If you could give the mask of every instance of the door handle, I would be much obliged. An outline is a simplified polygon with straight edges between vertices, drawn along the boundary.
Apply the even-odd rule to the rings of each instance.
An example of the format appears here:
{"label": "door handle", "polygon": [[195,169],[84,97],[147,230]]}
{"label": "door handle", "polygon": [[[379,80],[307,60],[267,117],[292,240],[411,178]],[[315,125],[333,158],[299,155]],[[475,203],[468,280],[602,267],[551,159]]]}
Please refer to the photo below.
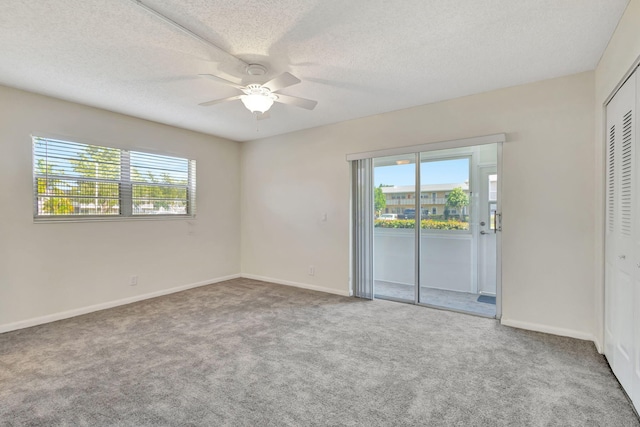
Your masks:
{"label": "door handle", "polygon": [[484,230],[481,230],[480,233],[482,235],[490,234],[490,233]]}

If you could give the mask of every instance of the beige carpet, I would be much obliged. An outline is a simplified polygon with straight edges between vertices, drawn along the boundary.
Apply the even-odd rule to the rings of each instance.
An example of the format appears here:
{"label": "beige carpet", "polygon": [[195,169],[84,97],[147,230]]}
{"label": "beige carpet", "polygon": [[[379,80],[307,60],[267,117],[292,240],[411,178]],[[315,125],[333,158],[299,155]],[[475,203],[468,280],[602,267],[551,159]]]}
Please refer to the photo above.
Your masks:
{"label": "beige carpet", "polygon": [[453,426],[640,426],[637,418],[602,356],[588,342],[502,327],[494,320],[385,301],[366,301],[242,279],[238,279],[45,325],[0,335],[0,426],[156,426],[283,426],[338,425],[389,426],[394,425]]}

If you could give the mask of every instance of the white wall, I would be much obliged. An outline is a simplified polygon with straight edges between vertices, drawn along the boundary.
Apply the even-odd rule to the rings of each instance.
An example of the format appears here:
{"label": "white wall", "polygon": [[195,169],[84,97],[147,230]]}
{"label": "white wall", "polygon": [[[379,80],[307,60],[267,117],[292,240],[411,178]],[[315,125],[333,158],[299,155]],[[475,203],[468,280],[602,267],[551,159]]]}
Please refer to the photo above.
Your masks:
{"label": "white wall", "polygon": [[[344,154],[498,133],[508,133],[503,152],[503,323],[522,327],[590,339],[593,333],[594,173],[594,74],[587,73],[514,87],[270,138],[243,143],[241,163],[242,185],[242,272],[246,275],[299,284],[338,293],[347,293],[349,288],[349,169]],[[315,265],[315,277],[307,274],[309,265]],[[328,221],[320,221],[325,212]]]}
{"label": "white wall", "polygon": [[594,263],[596,267],[594,276],[595,284],[595,335],[598,348],[602,349],[604,342],[604,274],[603,270],[604,234],[604,156],[605,150],[604,119],[604,103],[617,85],[640,55],[640,0],[631,0],[612,37],[595,71],[595,203],[595,242]]}
{"label": "white wall", "polygon": [[[240,273],[239,161],[240,149],[239,143],[0,86],[0,193],[2,197],[0,228],[0,331],[53,319],[61,312],[75,313],[88,307],[165,291],[172,288],[210,281]],[[197,217],[188,221],[184,219],[135,221],[53,223],[33,223],[31,134],[40,132],[63,136],[73,140],[121,147],[143,149],[197,159]],[[130,275],[139,275],[139,284],[134,287],[128,285]]]}

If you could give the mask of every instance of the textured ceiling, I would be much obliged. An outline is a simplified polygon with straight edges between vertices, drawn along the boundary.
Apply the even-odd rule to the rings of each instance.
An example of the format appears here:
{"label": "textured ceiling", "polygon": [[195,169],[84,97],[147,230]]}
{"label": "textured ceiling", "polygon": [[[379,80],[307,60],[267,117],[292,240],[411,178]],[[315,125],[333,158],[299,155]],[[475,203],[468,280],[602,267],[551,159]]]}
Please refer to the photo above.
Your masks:
{"label": "textured ceiling", "polygon": [[[142,0],[148,5],[233,55],[219,51],[185,34],[129,0],[1,0],[0,5],[0,84],[14,87],[240,141],[264,137],[501,88],[594,69],[629,0],[348,0]],[[317,100],[319,105],[312,111],[276,103],[271,110],[271,119],[258,121],[237,101],[201,108],[198,103],[239,94],[235,89],[197,75],[210,72],[240,83],[263,82],[287,70],[303,82],[285,89],[281,93]],[[260,63],[269,68],[267,75],[257,78],[244,74],[244,63]]]}

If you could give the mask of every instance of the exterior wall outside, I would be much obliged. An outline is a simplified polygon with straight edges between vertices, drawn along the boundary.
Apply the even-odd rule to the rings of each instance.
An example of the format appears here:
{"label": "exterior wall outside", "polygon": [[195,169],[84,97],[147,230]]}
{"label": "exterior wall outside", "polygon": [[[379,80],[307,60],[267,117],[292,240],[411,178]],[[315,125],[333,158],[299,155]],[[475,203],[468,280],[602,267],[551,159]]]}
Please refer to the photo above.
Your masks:
{"label": "exterior wall outside", "polygon": [[[470,233],[461,233],[452,235],[446,232],[434,231],[421,235],[421,278],[420,282],[422,287],[469,293],[477,293],[477,285],[474,281],[475,275],[473,269],[472,255],[474,241]],[[414,274],[414,258],[407,254],[415,254],[409,248],[414,247],[415,232],[411,229],[392,229],[374,228],[374,235],[374,273],[376,280],[380,281],[410,285],[415,285]]]}
{"label": "exterior wall outside", "polygon": [[605,171],[604,160],[605,147],[604,124],[605,119],[604,108],[604,103],[625,74],[640,55],[640,0],[631,0],[612,37],[595,71],[595,148],[594,207],[593,205],[595,234],[594,257],[594,323],[593,327],[597,346],[602,351],[604,343],[604,212],[604,175]]}
{"label": "exterior wall outside", "polygon": [[[445,212],[446,206],[446,199],[450,191],[457,187],[462,187],[466,195],[469,196],[468,185],[464,184],[453,184],[448,191],[423,191],[421,195],[421,210],[428,210],[429,215],[441,215]],[[386,204],[384,213],[392,213],[403,214],[406,209],[415,209],[415,191],[399,192],[395,192],[391,193],[388,191],[394,189],[394,187],[382,187],[382,191],[385,196]],[[449,209],[452,215],[458,214],[455,209]],[[462,213],[467,214],[467,208],[464,207]],[[433,214],[433,208],[437,210]],[[432,196],[435,192],[435,198]]]}
{"label": "exterior wall outside", "polygon": [[[594,72],[580,74],[513,87],[250,142],[242,144],[241,170],[242,178],[242,273],[298,283],[335,291],[349,290],[350,171],[345,154],[499,133],[507,133],[507,141],[503,147],[503,231],[502,236],[503,323],[591,340],[593,332],[593,264],[594,242],[593,188]],[[540,206],[555,206],[554,221],[541,221]],[[569,191],[550,191],[560,181]],[[309,265],[315,266],[315,276],[307,275]]]}
{"label": "exterior wall outside", "polygon": [[[37,318],[50,319],[57,313],[78,313],[88,307],[105,308],[115,301],[131,301],[181,287],[210,283],[216,279],[236,275],[240,273],[239,162],[240,150],[239,143],[18,90],[0,86],[0,144],[4,151],[0,159],[0,193],[5,201],[0,222],[0,328]],[[190,219],[129,220],[92,222],[33,223],[32,135],[41,133],[81,142],[147,151],[195,159],[197,163],[197,216]],[[138,284],[130,287],[129,282],[132,275],[138,276]]]}

